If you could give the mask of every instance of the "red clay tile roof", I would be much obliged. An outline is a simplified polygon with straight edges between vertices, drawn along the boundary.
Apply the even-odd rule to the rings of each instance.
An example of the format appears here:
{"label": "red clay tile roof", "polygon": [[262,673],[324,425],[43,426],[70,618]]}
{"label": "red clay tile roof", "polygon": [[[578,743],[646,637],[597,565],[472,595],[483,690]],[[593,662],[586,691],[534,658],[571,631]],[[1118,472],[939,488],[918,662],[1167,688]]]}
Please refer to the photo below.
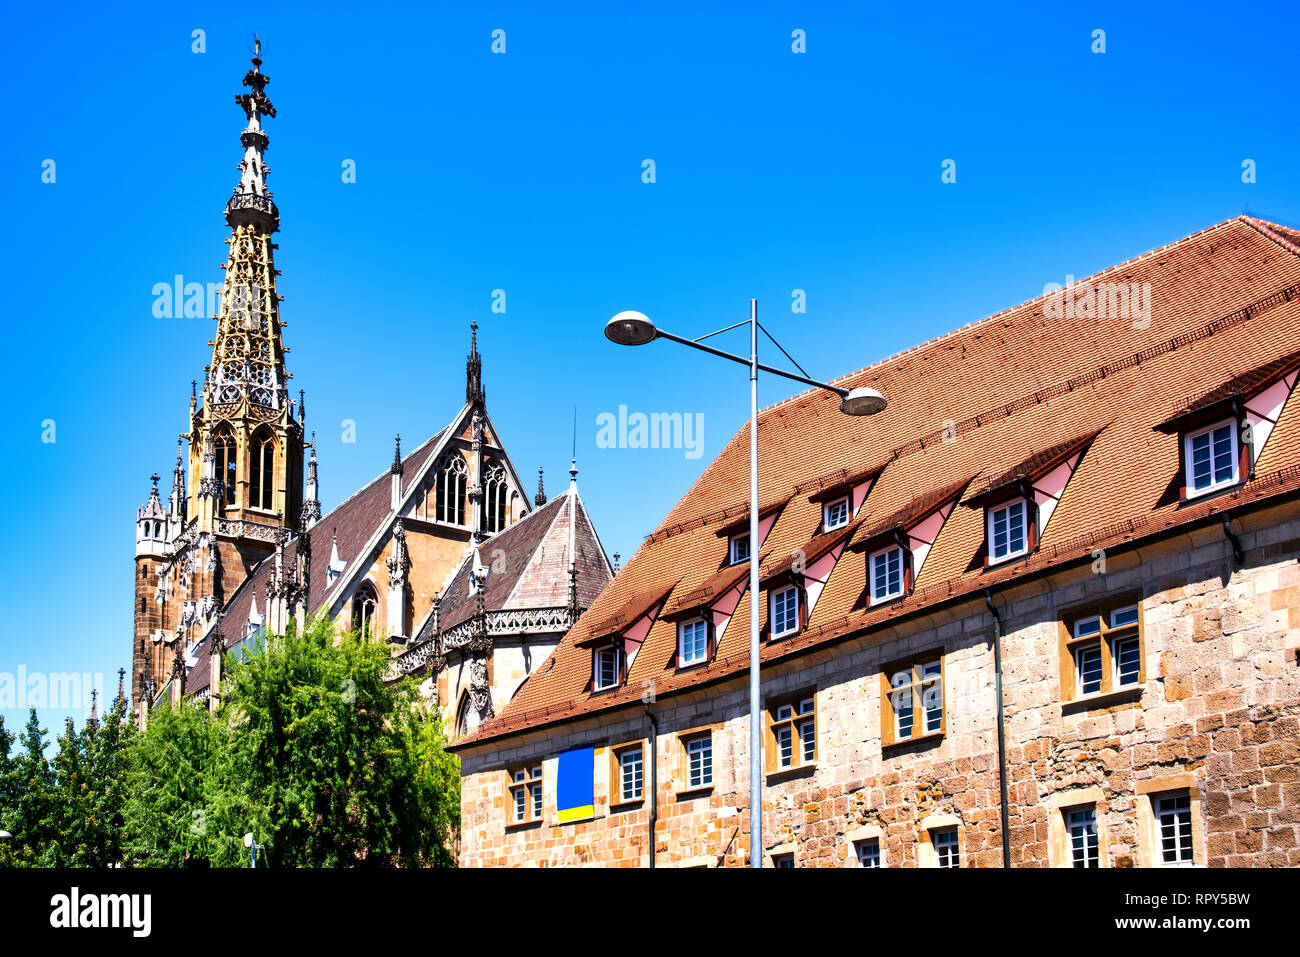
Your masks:
{"label": "red clay tile roof", "polygon": [[1181,423],[1216,405],[1235,399],[1249,400],[1258,392],[1300,367],[1300,351],[1296,351],[1231,378],[1219,386],[1191,400],[1179,403],[1175,414],[1154,427],[1158,432],[1179,432]]}
{"label": "red clay tile roof", "polygon": [[587,623],[587,631],[592,638],[600,638],[623,631],[646,614],[656,612],[676,583],[677,582],[631,594],[623,604],[611,614]]}
{"label": "red clay tile roof", "polygon": [[966,495],[965,504],[975,506],[1024,479],[1034,481],[1065,460],[1086,449],[1103,429],[1095,429],[1034,454],[1010,469],[977,477],[971,484]]}
{"label": "red clay tile roof", "polygon": [[959,497],[971,482],[968,478],[921,496],[895,512],[881,519],[865,519],[849,548],[853,551],[862,551],[882,536],[898,528],[905,529],[929,516],[933,512]]}
{"label": "red clay tile roof", "polygon": [[[1300,324],[1300,246],[1287,234],[1258,219],[1238,217],[1104,271],[1086,282],[1151,283],[1151,321],[1144,325],[1095,313],[1066,318],[1048,317],[1046,296],[1006,310],[836,380],[841,387],[873,386],[891,401],[885,412],[865,419],[839,415],[837,397],[811,390],[761,412],[758,439],[766,466],[760,476],[760,501],[778,502],[799,486],[768,534],[763,549],[771,557],[804,546],[822,518],[805,485],[842,469],[849,476],[888,461],[857,516],[865,521],[854,537],[889,520],[979,474],[1002,474],[1066,440],[1101,430],[1081,459],[1035,552],[987,571],[975,561],[984,539],[983,516],[974,509],[955,509],[944,524],[909,596],[883,607],[861,607],[867,569],[860,555],[841,555],[801,634],[764,645],[763,661],[776,661],[930,608],[1063,563],[1088,559],[1096,546],[1115,547],[1263,499],[1300,495],[1300,402],[1288,402],[1256,465],[1256,477],[1229,493],[1182,506],[1168,488],[1177,479],[1179,438],[1151,431],[1177,400],[1291,354]],[[735,491],[748,483],[748,424],[725,447],[591,608],[497,717],[452,746],[457,749],[607,710],[639,704],[648,680],[658,697],[739,675],[748,665],[749,600],[740,601],[710,664],[680,672],[668,666],[677,637],[671,620],[653,624],[622,688],[593,697],[587,692],[592,656],[576,645],[596,622],[639,593],[673,584],[673,595],[691,593],[717,574],[722,545],[705,517],[735,505]]]}

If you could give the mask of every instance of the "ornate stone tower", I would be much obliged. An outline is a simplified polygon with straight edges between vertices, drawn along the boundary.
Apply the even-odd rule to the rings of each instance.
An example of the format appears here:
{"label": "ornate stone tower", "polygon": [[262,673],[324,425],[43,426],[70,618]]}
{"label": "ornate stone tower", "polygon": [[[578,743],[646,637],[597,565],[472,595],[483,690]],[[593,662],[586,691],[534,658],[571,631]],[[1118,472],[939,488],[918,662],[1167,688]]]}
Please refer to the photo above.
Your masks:
{"label": "ornate stone tower", "polygon": [[133,646],[133,701],[148,704],[173,680],[172,697],[184,689],[185,668],[178,666],[217,623],[221,609],[258,563],[273,553],[290,532],[319,515],[319,504],[303,497],[303,399],[296,414],[290,399],[277,291],[273,235],[279,229],[279,213],[266,182],[269,170],[263,158],[269,143],[262,120],[277,115],[265,91],[270,79],[261,72],[260,43],[242,83],[249,91],[235,96],[248,121],[240,139],[244,150],[239,179],[224,213],[231,231],[223,291],[211,363],[205,370],[201,393],[192,387],[188,424],[188,468],[178,459],[169,509],[163,513],[156,489],[137,516],[136,601]]}
{"label": "ornate stone tower", "polygon": [[[279,212],[265,183],[270,171],[263,158],[269,142],[261,119],[277,115],[265,91],[270,79],[259,71],[262,60],[256,54],[242,83],[251,90],[234,98],[248,117],[241,138],[245,156],[239,165],[240,180],[227,204],[225,216],[231,229],[224,287],[211,365],[205,369],[201,409],[191,409],[190,450],[190,512],[209,530],[241,522],[297,529],[302,507],[303,431],[289,396],[279,306],[272,236],[279,228]],[[220,486],[215,501],[201,493],[205,477]],[[205,475],[205,445],[211,449],[213,472]]]}

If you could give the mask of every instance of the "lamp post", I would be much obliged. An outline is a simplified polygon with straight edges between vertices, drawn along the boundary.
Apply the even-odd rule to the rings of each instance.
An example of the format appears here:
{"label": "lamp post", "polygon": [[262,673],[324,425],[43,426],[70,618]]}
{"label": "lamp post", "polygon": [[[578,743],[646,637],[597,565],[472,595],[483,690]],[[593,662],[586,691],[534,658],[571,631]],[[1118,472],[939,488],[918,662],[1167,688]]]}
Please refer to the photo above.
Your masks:
{"label": "lamp post", "polygon": [[257,853],[259,848],[264,849],[265,846],[257,844],[252,833],[245,833],[243,840],[244,846],[252,851],[250,867],[256,869]]}
{"label": "lamp post", "polygon": [[[760,370],[837,394],[841,397],[840,412],[856,416],[877,414],[886,407],[886,399],[877,390],[866,387],[846,389],[759,363],[757,358],[758,328],[756,299],[751,299],[749,320],[750,354],[748,359],[704,345],[701,341],[680,337],[657,328],[645,315],[634,311],[621,312],[609,320],[604,331],[608,340],[621,345],[643,345],[658,339],[666,339],[749,367],[751,416],[750,421],[749,587],[750,641],[749,695],[750,699],[750,838],[749,867],[762,867],[762,808],[760,690],[760,645],[758,597],[759,585],[759,533],[757,414],[757,377]],[[718,331],[723,332],[746,323],[742,322]]]}

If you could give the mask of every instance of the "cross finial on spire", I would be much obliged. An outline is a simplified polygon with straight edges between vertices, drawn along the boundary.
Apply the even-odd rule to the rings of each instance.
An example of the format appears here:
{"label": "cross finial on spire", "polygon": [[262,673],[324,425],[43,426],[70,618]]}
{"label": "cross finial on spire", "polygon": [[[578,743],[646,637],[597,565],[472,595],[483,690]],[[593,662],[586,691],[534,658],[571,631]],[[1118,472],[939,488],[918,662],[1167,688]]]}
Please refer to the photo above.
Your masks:
{"label": "cross finial on spire", "polygon": [[392,474],[401,474],[402,468],[400,446],[400,433],[395,438],[395,450],[394,459],[391,468]]}
{"label": "cross finial on spire", "polygon": [[160,477],[155,471],[150,477],[152,484],[153,482],[154,492],[155,494],[157,491],[157,485]]}

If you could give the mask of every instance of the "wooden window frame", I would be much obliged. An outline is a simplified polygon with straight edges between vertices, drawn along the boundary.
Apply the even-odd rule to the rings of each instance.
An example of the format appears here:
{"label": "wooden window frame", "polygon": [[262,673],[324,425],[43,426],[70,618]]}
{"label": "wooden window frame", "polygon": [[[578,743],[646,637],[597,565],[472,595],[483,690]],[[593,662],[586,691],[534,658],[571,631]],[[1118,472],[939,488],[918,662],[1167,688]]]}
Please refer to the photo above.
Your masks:
{"label": "wooden window frame", "polygon": [[[766,720],[765,765],[767,774],[780,774],[815,767],[819,757],[819,726],[817,718],[816,689],[807,689],[799,693],[786,695],[773,699],[767,703],[765,714]],[[780,764],[777,734],[780,729],[789,726],[792,738],[792,763],[784,766]],[[813,753],[810,758],[804,756],[803,741],[799,728],[811,720],[813,727]],[[799,713],[798,708],[805,701],[812,701],[811,711]],[[791,714],[784,718],[778,718],[779,711],[786,707],[791,708]]]}
{"label": "wooden window frame", "polygon": [[[648,777],[646,770],[646,749],[644,740],[626,742],[613,746],[609,750],[609,805],[611,809],[632,807],[644,803]],[[641,782],[640,795],[633,797],[625,797],[622,788],[622,756],[634,752],[639,753],[641,760]]]}
{"label": "wooden window frame", "polygon": [[[881,687],[881,740],[883,749],[942,739],[946,734],[947,707],[948,701],[946,690],[946,650],[940,647],[907,658],[894,661],[883,666],[880,673]],[[906,669],[913,670],[913,679],[909,686],[912,690],[913,718],[913,734],[905,738],[897,738],[896,721],[892,696],[895,689],[891,683],[893,674]],[[941,697],[940,726],[939,731],[925,731],[925,712],[923,690],[926,680],[916,681],[915,669],[937,661],[939,665],[938,679]]]}
{"label": "wooden window frame", "polygon": [[[1183,432],[1180,436],[1180,464],[1182,479],[1182,500],[1186,501],[1222,492],[1240,485],[1243,477],[1250,473],[1249,449],[1241,440],[1240,422],[1232,416]],[[1204,489],[1195,489],[1192,468],[1192,443],[1195,438],[1215,431],[1227,425],[1231,430],[1232,459],[1234,473],[1230,481],[1212,484]],[[1211,458],[1211,477],[1213,478],[1214,463]]]}
{"label": "wooden window frame", "polygon": [[[1026,494],[1016,494],[986,506],[985,511],[985,567],[1012,561],[1030,555],[1037,548],[1037,512],[1036,503]],[[993,555],[994,542],[993,523],[995,513],[1012,507],[1020,503],[1024,510],[1025,536],[1025,546],[1023,550],[1011,552],[998,558]]]}
{"label": "wooden window frame", "polygon": [[[1060,664],[1061,702],[1065,706],[1109,701],[1124,696],[1140,697],[1147,681],[1143,606],[1140,594],[1118,594],[1100,602],[1096,601],[1064,610],[1058,623]],[[1081,694],[1078,689],[1076,657],[1078,650],[1097,643],[1101,653],[1101,685],[1099,691]],[[1139,675],[1135,683],[1120,685],[1116,683],[1115,645],[1119,642],[1134,638],[1138,641]],[[1126,625],[1112,625],[1114,614],[1131,608],[1136,610],[1136,621]],[[1093,618],[1099,619],[1099,630],[1085,635],[1077,635],[1077,624]]]}
{"label": "wooden window frame", "polygon": [[[544,789],[545,772],[543,762],[539,762],[510,767],[506,770],[507,780],[508,807],[507,828],[520,828],[540,824],[543,818],[545,796]],[[517,804],[516,791],[524,791],[524,817],[520,819],[515,817]],[[534,786],[541,788],[539,801],[534,794]],[[518,774],[524,774],[523,780],[516,779]]]}

